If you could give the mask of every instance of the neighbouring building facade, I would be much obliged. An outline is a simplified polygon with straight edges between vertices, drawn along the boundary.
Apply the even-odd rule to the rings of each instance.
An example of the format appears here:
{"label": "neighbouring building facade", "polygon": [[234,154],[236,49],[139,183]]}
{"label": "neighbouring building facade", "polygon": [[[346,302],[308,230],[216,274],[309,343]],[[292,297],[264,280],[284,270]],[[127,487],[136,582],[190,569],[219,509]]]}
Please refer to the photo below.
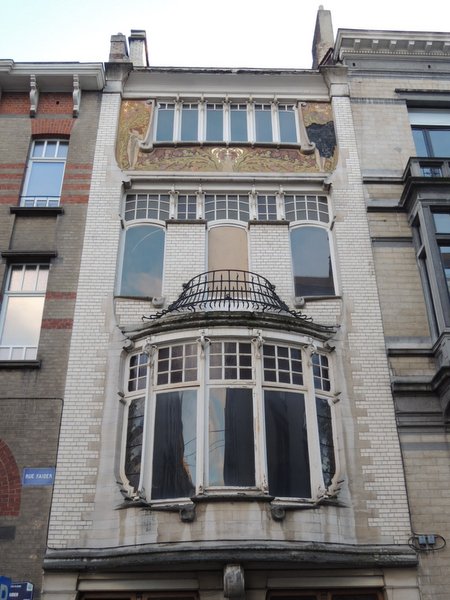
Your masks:
{"label": "neighbouring building facade", "polygon": [[450,581],[449,566],[450,556],[446,543],[450,536],[450,521],[448,513],[450,462],[450,450],[448,428],[450,416],[450,178],[449,164],[450,148],[450,37],[448,33],[425,33],[341,30],[338,34],[332,61],[347,66],[353,117],[372,244],[375,270],[399,434],[405,471],[412,528],[410,544],[417,550],[419,559],[419,581],[422,597],[427,600],[448,598]]}
{"label": "neighbouring building facade", "polygon": [[[4,275],[0,346],[4,402],[0,427],[0,473],[12,492],[0,496],[1,575],[33,582],[46,600],[317,600],[443,600],[448,596],[449,476],[450,189],[449,34],[339,30],[335,41],[329,11],[319,8],[314,36],[312,70],[149,67],[145,31],[112,35],[109,61],[104,65],[35,66],[0,61],[0,98],[3,221],[0,228]],[[55,486],[31,486],[26,477],[51,476],[57,453]],[[23,315],[35,315],[29,328]]]}
{"label": "neighbouring building facade", "polygon": [[87,206],[104,77],[103,64],[57,63],[16,63],[11,60],[0,60],[0,239],[2,294],[0,324],[0,575],[23,585],[15,593],[33,593],[39,599],[42,585],[42,563],[45,550],[68,356]]}

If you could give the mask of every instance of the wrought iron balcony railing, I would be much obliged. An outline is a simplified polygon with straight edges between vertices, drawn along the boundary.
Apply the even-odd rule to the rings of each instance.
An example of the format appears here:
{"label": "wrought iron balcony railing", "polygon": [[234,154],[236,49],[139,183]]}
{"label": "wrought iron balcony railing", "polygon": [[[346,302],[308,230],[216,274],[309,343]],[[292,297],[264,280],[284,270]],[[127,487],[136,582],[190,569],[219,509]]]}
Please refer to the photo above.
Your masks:
{"label": "wrought iron balcony railing", "polygon": [[298,318],[306,319],[307,317],[300,312],[291,310],[280,298],[275,291],[275,286],[265,278],[257,274],[241,270],[230,269],[228,270],[218,270],[205,272],[192,278],[188,283],[183,284],[183,290],[178,299],[166,309],[143,319],[154,319],[173,312],[220,311],[243,311],[281,313],[289,314]]}

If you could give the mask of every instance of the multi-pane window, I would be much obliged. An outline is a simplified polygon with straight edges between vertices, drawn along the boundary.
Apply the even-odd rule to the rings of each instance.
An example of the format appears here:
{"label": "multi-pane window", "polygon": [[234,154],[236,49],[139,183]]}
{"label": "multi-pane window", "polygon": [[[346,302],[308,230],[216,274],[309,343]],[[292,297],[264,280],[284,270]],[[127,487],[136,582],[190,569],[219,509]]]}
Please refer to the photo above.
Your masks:
{"label": "multi-pane window", "polygon": [[124,216],[126,221],[142,219],[147,219],[163,221],[169,219],[169,210],[170,198],[169,194],[152,194],[140,193],[138,194],[128,194],[125,200]]}
{"label": "multi-pane window", "polygon": [[203,102],[186,100],[177,102],[168,102],[160,101],[156,103],[156,113],[154,131],[154,140],[158,143],[171,142],[175,143],[179,142],[190,143],[200,142],[217,143],[249,143],[264,144],[268,143],[289,144],[298,144],[299,139],[295,104],[285,103],[234,101],[227,103],[212,101]]}
{"label": "multi-pane window", "polygon": [[270,221],[277,220],[277,200],[276,195],[272,194],[257,194],[257,216],[258,220]]}
{"label": "multi-pane window", "polygon": [[205,219],[209,221],[225,219],[244,221],[249,221],[249,199],[248,194],[210,194],[206,193],[204,198],[205,214]]}
{"label": "multi-pane window", "polygon": [[196,194],[179,194],[177,200],[177,218],[182,220],[197,219],[197,198]]}
{"label": "multi-pane window", "polygon": [[[252,490],[262,490],[276,497],[309,500],[316,498],[319,489],[323,490],[330,486],[336,471],[334,443],[334,413],[328,363],[325,355],[313,360],[306,347],[287,343],[264,343],[261,349],[249,339],[223,339],[217,338],[201,344],[199,340],[156,345],[150,368],[141,357],[143,353],[131,356],[128,370],[131,387],[127,424],[124,436],[124,472],[130,486],[136,490],[137,471],[130,464],[140,465],[140,489],[151,490],[151,501],[190,497],[204,489],[212,493]],[[141,367],[148,367],[149,379],[146,391],[148,398],[146,422],[148,426],[147,440],[142,440],[141,431],[144,420],[141,399],[145,394],[138,382],[144,381]],[[326,384],[314,387],[316,364],[321,370],[318,379]]]}
{"label": "multi-pane window", "polygon": [[0,331],[0,360],[31,360],[36,358],[42,319],[49,268],[49,264],[14,264],[9,267],[1,312]]}
{"label": "multi-pane window", "polygon": [[287,221],[297,221],[301,220],[318,221],[328,223],[329,221],[329,215],[328,202],[326,196],[290,194],[285,194],[284,198],[285,206],[285,216]]}
{"label": "multi-pane window", "polygon": [[54,207],[59,206],[63,179],[68,149],[68,142],[60,140],[49,140],[35,140],[32,144],[27,166],[23,191],[20,202],[21,206],[32,207]]}
{"label": "multi-pane window", "polygon": [[424,157],[450,157],[450,111],[439,109],[429,109],[409,108],[409,114],[417,156]]}

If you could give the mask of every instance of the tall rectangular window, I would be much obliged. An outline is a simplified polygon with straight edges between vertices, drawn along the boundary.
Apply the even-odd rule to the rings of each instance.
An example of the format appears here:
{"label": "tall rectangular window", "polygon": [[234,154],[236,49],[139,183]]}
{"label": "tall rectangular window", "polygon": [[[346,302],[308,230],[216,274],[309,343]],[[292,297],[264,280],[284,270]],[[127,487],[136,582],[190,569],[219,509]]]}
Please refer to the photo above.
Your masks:
{"label": "tall rectangular window", "polygon": [[278,104],[278,112],[280,136],[280,142],[285,143],[297,143],[297,137],[295,113],[295,109],[294,105],[282,104]]}
{"label": "tall rectangular window", "polygon": [[208,103],[206,106],[206,141],[223,141],[224,138],[223,133],[223,121],[224,113],[222,104],[212,103]]}
{"label": "tall rectangular window", "polygon": [[36,358],[43,312],[49,269],[49,265],[31,264],[15,264],[10,266],[7,277],[7,283],[2,306],[1,315],[0,360],[32,360]]}
{"label": "tall rectangular window", "polygon": [[173,135],[174,126],[175,104],[173,103],[159,103],[157,115],[158,115],[157,121],[156,138],[157,141],[172,141],[174,136]]}
{"label": "tall rectangular window", "polygon": [[270,104],[255,104],[255,138],[256,142],[273,142],[272,121],[272,113]]}
{"label": "tall rectangular window", "polygon": [[198,141],[198,105],[195,103],[184,103],[182,107],[181,114],[181,128],[180,141]]}
{"label": "tall rectangular window", "polygon": [[68,149],[68,142],[59,140],[35,140],[32,145],[30,156],[28,161],[24,186],[23,193],[21,197],[21,206],[32,207],[50,207],[59,206],[62,185]]}
{"label": "tall rectangular window", "polygon": [[247,119],[247,104],[230,104],[230,141],[235,142],[248,142]]}

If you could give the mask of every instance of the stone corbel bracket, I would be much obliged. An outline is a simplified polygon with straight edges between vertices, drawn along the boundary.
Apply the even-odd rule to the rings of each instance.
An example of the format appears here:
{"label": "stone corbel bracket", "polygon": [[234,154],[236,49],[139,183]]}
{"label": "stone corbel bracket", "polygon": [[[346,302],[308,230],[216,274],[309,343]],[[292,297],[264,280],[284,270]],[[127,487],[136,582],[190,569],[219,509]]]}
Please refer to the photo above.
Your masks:
{"label": "stone corbel bracket", "polygon": [[300,151],[304,154],[314,154],[316,147],[315,143],[310,141],[308,135],[304,121],[303,112],[303,107],[307,105],[303,102],[298,102],[297,106],[299,126],[300,142]]}
{"label": "stone corbel bracket", "polygon": [[154,100],[150,99],[146,102],[151,108],[151,113],[147,131],[143,140],[139,140],[139,149],[144,152],[150,152],[153,148],[153,142],[155,115],[155,107],[156,105]]}
{"label": "stone corbel bracket", "polygon": [[81,99],[81,87],[80,89],[79,79],[78,75],[73,75],[73,90],[72,94],[73,100],[73,117],[76,118],[79,116],[80,105]]}
{"label": "stone corbel bracket", "polygon": [[33,118],[36,116],[38,108],[39,98],[39,89],[37,85],[36,76],[31,74],[30,79],[30,95],[29,93],[30,101],[30,117]]}

